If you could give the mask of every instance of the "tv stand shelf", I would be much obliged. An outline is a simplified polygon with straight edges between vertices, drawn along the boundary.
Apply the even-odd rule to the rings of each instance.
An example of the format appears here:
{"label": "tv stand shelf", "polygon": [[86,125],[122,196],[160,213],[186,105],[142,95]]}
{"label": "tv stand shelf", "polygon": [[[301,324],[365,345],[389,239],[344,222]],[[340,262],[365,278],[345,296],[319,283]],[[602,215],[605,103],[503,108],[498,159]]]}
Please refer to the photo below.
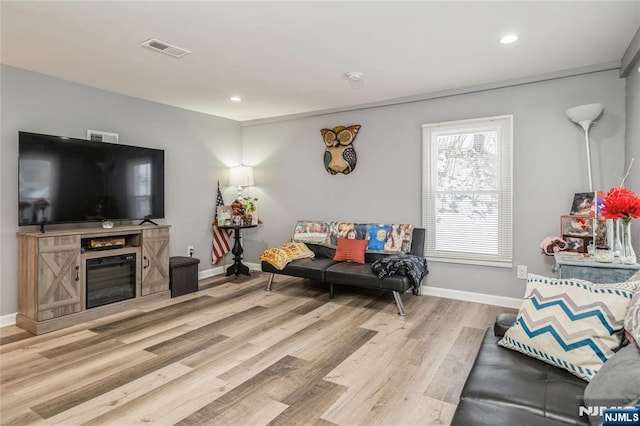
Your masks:
{"label": "tv stand shelf", "polygon": [[[133,225],[116,227],[110,229],[94,228],[85,228],[50,230],[46,232],[18,232],[19,262],[19,292],[17,325],[33,334],[41,334],[144,305],[151,301],[170,297],[169,286],[169,225]],[[86,260],[127,254],[136,254],[135,298],[87,309],[86,304]],[[109,249],[91,249],[88,245],[90,240],[123,239],[125,244]]]}

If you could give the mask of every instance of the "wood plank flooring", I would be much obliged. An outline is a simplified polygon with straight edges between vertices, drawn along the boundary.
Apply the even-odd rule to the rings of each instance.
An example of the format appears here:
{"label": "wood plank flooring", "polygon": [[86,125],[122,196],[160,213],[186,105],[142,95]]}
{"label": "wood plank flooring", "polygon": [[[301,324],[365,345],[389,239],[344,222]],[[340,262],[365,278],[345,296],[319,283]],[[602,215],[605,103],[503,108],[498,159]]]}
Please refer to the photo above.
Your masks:
{"label": "wood plank flooring", "polygon": [[268,275],[254,272],[252,276],[235,280],[217,276],[201,283],[201,291],[36,337],[14,326],[0,329],[0,424],[5,425],[127,425],[142,424],[165,425],[428,425],[449,424],[461,390],[487,327],[491,326],[496,314],[510,309],[426,296],[403,295],[408,317],[398,317],[392,294],[336,286],[336,298],[330,301],[327,286],[314,281],[277,276],[271,292],[264,291]]}

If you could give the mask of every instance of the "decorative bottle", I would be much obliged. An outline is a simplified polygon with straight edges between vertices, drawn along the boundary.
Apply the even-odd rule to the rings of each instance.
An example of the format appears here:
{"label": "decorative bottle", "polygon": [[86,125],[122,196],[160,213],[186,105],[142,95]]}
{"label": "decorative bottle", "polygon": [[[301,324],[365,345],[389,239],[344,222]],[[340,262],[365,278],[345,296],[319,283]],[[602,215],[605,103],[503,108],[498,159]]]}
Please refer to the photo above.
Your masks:
{"label": "decorative bottle", "polygon": [[620,262],[624,264],[634,264],[638,261],[634,250],[632,246],[631,233],[631,220],[623,221],[622,226],[622,243],[620,255]]}
{"label": "decorative bottle", "polygon": [[622,235],[623,219],[617,218],[614,222],[614,232],[613,249],[613,253],[614,257],[620,257],[621,250],[622,246]]}

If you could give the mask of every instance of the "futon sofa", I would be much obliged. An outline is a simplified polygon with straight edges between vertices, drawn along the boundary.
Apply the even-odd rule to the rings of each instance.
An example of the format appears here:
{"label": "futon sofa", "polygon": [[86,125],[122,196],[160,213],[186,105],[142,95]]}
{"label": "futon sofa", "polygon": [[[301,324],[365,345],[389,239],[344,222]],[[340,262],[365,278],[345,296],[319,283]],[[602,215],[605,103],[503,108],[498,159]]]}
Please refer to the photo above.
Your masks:
{"label": "futon sofa", "polygon": [[590,425],[588,417],[579,415],[583,396],[587,382],[566,371],[515,351],[500,346],[496,344],[516,319],[516,314],[500,314],[497,318],[493,329],[488,329],[471,371],[464,386],[451,424],[455,426],[470,425],[564,425],[569,424]]}
{"label": "futon sofa", "polygon": [[[372,272],[371,265],[378,260],[390,254],[365,252],[365,264],[333,261],[336,249],[325,245],[306,242],[307,247],[314,252],[315,257],[309,258],[297,259],[290,262],[282,269],[278,269],[266,261],[261,262],[262,271],[270,273],[266,290],[271,291],[274,274],[279,274],[310,279],[329,284],[330,298],[334,298],[334,285],[338,284],[366,288],[392,291],[400,316],[407,316],[400,295],[413,287],[415,295],[419,295],[419,286],[414,287],[411,281],[408,275],[400,273],[379,279],[377,275]],[[413,228],[409,253],[423,258],[426,231],[422,228]]]}

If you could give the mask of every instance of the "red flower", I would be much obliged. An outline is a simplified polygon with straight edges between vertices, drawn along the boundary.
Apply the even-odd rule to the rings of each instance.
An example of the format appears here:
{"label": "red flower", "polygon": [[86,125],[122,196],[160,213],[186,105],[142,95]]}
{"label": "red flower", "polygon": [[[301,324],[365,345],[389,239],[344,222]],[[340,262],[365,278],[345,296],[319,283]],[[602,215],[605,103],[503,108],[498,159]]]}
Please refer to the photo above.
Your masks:
{"label": "red flower", "polygon": [[614,187],[609,190],[603,201],[602,213],[603,217],[614,219],[621,218],[626,222],[630,221],[633,218],[640,218],[640,197],[633,192],[623,187]]}

